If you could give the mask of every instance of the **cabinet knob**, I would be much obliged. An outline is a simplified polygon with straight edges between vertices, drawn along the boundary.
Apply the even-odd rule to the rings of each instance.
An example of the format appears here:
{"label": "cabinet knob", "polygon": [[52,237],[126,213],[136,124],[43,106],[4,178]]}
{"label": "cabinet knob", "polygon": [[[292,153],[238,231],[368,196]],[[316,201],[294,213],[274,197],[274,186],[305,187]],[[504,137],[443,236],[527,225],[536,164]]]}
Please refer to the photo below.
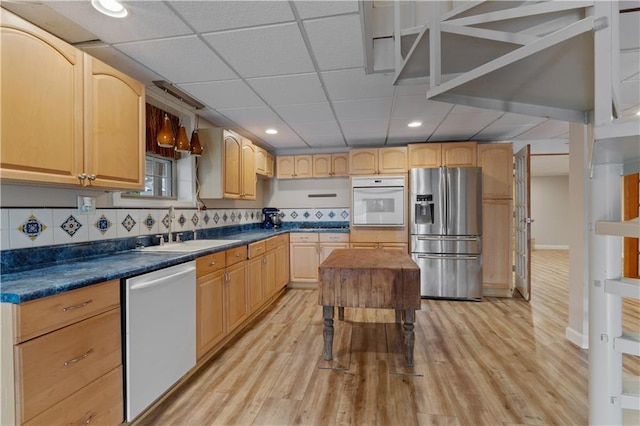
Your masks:
{"label": "cabinet knob", "polygon": [[211,261],[209,264],[209,266],[213,266],[216,265],[216,261]]}
{"label": "cabinet knob", "polygon": [[83,173],[77,175],[78,179],[82,181],[86,179],[87,177],[87,175]]}
{"label": "cabinet knob", "polygon": [[89,175],[87,178],[89,179],[87,180],[94,181],[96,179],[96,175],[94,174]]}

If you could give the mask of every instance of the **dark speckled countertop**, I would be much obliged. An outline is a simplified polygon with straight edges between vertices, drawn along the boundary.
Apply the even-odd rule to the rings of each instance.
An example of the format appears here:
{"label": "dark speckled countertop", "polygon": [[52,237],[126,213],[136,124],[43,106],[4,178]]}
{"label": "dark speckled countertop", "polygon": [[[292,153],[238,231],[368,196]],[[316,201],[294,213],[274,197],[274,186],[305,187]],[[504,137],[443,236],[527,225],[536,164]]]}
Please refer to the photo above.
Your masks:
{"label": "dark speckled countertop", "polygon": [[189,261],[201,256],[244,245],[284,233],[295,232],[349,232],[349,228],[318,228],[308,227],[300,228],[286,227],[278,230],[251,229],[218,237],[204,238],[208,239],[221,239],[240,240],[239,242],[188,253],[170,252],[143,252],[139,250],[131,249],[93,257],[70,260],[49,265],[17,272],[3,273],[0,277],[0,303],[20,303],[115,279],[127,278]]}

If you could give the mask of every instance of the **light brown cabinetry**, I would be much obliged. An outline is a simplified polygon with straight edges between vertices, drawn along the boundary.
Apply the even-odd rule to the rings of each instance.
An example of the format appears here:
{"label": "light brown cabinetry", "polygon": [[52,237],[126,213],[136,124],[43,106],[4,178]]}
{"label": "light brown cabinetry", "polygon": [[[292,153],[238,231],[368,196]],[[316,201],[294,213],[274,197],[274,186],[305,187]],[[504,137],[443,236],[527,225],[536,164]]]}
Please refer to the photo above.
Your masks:
{"label": "light brown cabinetry", "polygon": [[255,165],[256,157],[255,148],[251,141],[231,131],[219,128],[203,128],[198,131],[201,142],[204,148],[199,165],[198,174],[200,185],[200,197],[206,199],[235,199],[256,200],[256,174]]}
{"label": "light brown cabinetry", "polygon": [[261,308],[263,304],[273,296],[289,282],[289,262],[288,235],[284,234],[278,236],[269,238],[249,245],[248,277],[249,285],[249,309],[251,313]]}
{"label": "light brown cabinetry", "polygon": [[362,242],[358,243],[350,243],[350,248],[357,249],[372,249],[395,250],[399,250],[404,252],[408,252],[408,244],[406,243],[382,242],[384,243]]}
{"label": "light brown cabinetry", "polygon": [[448,143],[430,143],[408,144],[408,168],[414,168],[454,167],[474,167],[477,165],[476,142],[452,142]]}
{"label": "light brown cabinetry", "polygon": [[267,177],[273,177],[274,165],[274,159],[273,155],[263,148],[258,146],[254,146],[255,150],[255,162],[256,174]]}
{"label": "light brown cabinetry", "polygon": [[333,154],[313,154],[313,177],[344,177],[349,176],[349,153],[337,153]]}
{"label": "light brown cabinetry", "polygon": [[282,179],[313,178],[313,168],[312,155],[297,155],[295,156],[277,156],[277,166],[276,168],[277,178]]}
{"label": "light brown cabinetry", "polygon": [[224,313],[224,270],[226,263],[224,251],[196,258],[196,340],[197,344],[196,349],[198,360],[224,338],[226,331]]}
{"label": "light brown cabinetry", "polygon": [[[103,424],[119,424],[123,418],[121,327],[119,280],[113,281],[16,305],[2,304],[3,359],[2,364],[2,424],[48,424],[52,418],[59,422],[58,413],[62,413],[72,424],[100,420]],[[102,391],[102,398],[94,397]]]}
{"label": "light brown cabinetry", "polygon": [[483,179],[483,295],[488,296],[510,297],[513,291],[512,258],[513,214],[513,148],[511,143],[478,144],[478,165],[482,167]]}
{"label": "light brown cabinetry", "polygon": [[349,248],[349,234],[343,233],[290,233],[290,250],[291,282],[318,282],[319,277],[318,272],[318,268],[320,264],[336,248]]}
{"label": "light brown cabinetry", "polygon": [[275,283],[276,287],[276,291],[285,287],[290,282],[290,259],[289,234],[284,234],[272,239],[267,240],[267,246],[273,240],[275,256],[276,270],[276,278]]}
{"label": "light brown cabinetry", "polygon": [[349,169],[351,175],[399,174],[407,173],[407,147],[402,147],[372,148],[365,148],[353,149],[349,151]]}
{"label": "light brown cabinetry", "polygon": [[139,189],[143,186],[144,166],[144,85],[134,80],[3,9],[1,15],[0,42],[2,46],[1,105],[1,140],[20,143],[2,143],[0,156],[2,160],[0,174],[3,180],[120,189]]}
{"label": "light brown cabinetry", "polygon": [[267,152],[266,167],[266,176],[272,178],[274,175],[275,163],[275,159],[273,155],[271,153]]}

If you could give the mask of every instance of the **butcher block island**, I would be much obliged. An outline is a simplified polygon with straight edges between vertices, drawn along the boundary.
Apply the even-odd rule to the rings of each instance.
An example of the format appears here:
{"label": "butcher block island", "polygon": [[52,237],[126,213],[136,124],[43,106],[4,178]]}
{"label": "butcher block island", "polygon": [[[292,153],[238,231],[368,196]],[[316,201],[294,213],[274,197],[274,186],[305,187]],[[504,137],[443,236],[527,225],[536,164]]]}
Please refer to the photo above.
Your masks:
{"label": "butcher block island", "polygon": [[383,250],[368,250],[364,253],[357,249],[334,249],[319,267],[320,276],[319,289],[319,304],[323,306],[324,330],[324,348],[323,359],[332,360],[334,307],[339,307],[339,320],[344,320],[344,307],[395,309],[397,323],[403,319],[406,364],[413,367],[414,330],[415,310],[421,310],[420,283],[420,270],[407,253],[399,251]]}

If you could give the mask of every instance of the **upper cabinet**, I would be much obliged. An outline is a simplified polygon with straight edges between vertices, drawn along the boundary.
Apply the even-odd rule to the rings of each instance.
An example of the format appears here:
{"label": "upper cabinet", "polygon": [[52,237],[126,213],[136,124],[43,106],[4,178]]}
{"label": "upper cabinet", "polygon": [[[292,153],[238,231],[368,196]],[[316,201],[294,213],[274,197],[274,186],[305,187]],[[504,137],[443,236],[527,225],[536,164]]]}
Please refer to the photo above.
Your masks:
{"label": "upper cabinet", "polygon": [[2,125],[1,134],[2,138],[0,176],[8,181],[90,186],[113,189],[141,189],[143,185],[144,165],[144,85],[132,79],[1,8],[0,43],[2,47],[2,63],[0,104]]}
{"label": "upper cabinet", "polygon": [[477,165],[476,142],[453,142],[449,143],[430,143],[408,144],[409,168],[416,168],[451,167],[474,167]]}
{"label": "upper cabinet", "polygon": [[349,167],[351,175],[397,174],[407,173],[407,149],[404,145],[403,147],[372,148],[354,149],[349,151]]}
{"label": "upper cabinet", "polygon": [[273,177],[274,165],[274,159],[273,155],[266,150],[258,146],[254,146],[255,152],[255,164],[256,174],[267,177]]}
{"label": "upper cabinet", "polygon": [[239,199],[256,200],[255,148],[252,142],[228,130],[217,128],[202,128],[198,131],[201,142],[205,148],[198,166],[198,175],[200,186],[199,194],[201,198],[210,199]]}
{"label": "upper cabinet", "polygon": [[313,170],[312,155],[297,155],[293,156],[277,156],[277,166],[276,168],[277,178],[289,179],[294,178],[313,178]]}
{"label": "upper cabinet", "polygon": [[317,154],[313,155],[313,177],[344,177],[349,176],[349,153],[336,153],[334,154]]}
{"label": "upper cabinet", "polygon": [[483,178],[483,199],[491,198],[494,199],[511,199],[513,195],[513,148],[512,143],[492,143],[488,144],[480,144],[477,146],[478,160],[478,166],[482,168]]}

